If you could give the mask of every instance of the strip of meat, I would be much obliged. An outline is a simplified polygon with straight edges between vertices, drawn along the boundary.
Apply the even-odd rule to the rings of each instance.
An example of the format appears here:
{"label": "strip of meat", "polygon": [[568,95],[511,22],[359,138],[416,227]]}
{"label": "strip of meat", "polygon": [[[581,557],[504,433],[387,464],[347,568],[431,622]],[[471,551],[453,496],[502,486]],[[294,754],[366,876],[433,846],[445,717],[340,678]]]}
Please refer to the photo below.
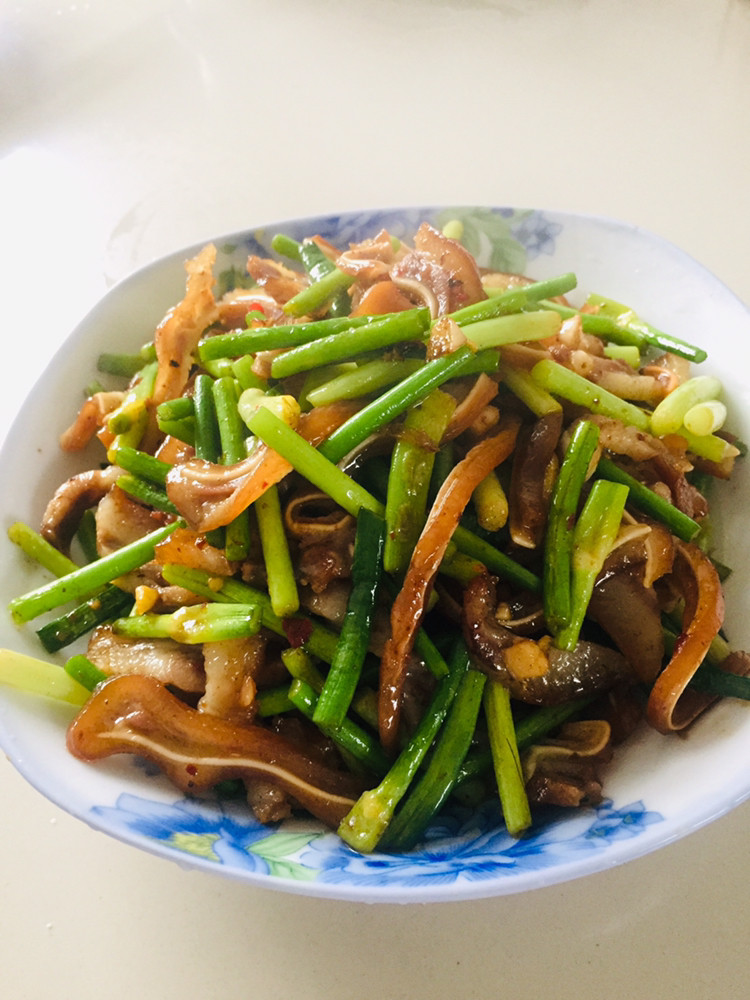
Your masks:
{"label": "strip of meat", "polygon": [[514,416],[505,416],[498,432],[475,445],[451,471],[439,491],[413,553],[402,587],[393,604],[391,615],[392,635],[386,644],[380,670],[379,725],[381,742],[390,751],[396,746],[408,659],[442,560],[451,538],[474,489],[486,476],[512,453],[519,427],[519,420]]}
{"label": "strip of meat", "polygon": [[213,293],[213,267],[216,257],[216,248],[210,243],[195,257],[185,263],[185,267],[188,275],[185,296],[176,306],[169,310],[155,331],[154,342],[158,364],[158,368],[152,400],[154,406],[164,401],[178,397],[186,386],[193,361],[192,354],[202,334],[219,316]]}
{"label": "strip of meat", "polygon": [[723,622],[724,600],[719,577],[710,559],[693,543],[677,542],[675,557],[675,578],[683,592],[685,603],[682,631],[676,642],[672,657],[654,684],[647,705],[647,718],[651,725],[662,733],[669,733],[686,727],[711,701],[706,695],[687,689],[690,681],[700,665]]}
{"label": "strip of meat", "polygon": [[255,725],[239,726],[191,708],[169,692],[165,686],[152,678],[132,675],[116,678],[101,685],[70,726],[67,735],[67,747],[73,755],[83,760],[95,760],[119,753],[131,753],[153,760],[175,785],[187,793],[194,794],[210,789],[221,781],[237,778],[263,779],[281,788],[321,821],[335,828],[351,808],[362,789],[360,781],[349,774],[327,766],[309,756],[302,747],[276,732]]}

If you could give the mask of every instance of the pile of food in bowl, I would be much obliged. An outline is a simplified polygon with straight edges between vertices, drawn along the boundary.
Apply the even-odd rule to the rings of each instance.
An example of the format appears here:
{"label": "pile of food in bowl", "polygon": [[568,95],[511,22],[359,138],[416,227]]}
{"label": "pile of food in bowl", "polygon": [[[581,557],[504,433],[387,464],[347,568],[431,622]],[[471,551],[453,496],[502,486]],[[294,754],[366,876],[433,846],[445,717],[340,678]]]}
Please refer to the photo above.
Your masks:
{"label": "pile of food in bowl", "polygon": [[[750,659],[723,635],[725,566],[712,557],[711,497],[729,481],[745,447],[725,429],[726,407],[717,377],[695,373],[706,351],[651,326],[630,308],[593,290],[580,290],[571,271],[540,280],[479,265],[455,220],[440,228],[424,221],[405,239],[383,229],[343,248],[314,233],[300,240],[278,232],[269,256],[250,254],[245,270],[217,273],[212,243],[188,260],[186,290],[139,353],[101,355],[100,370],[121,380],[118,388],[93,386],[59,442],[66,453],[99,447],[96,462],[59,485],[38,525],[14,523],[11,540],[57,577],[9,603],[15,624],[33,623],[48,654],[86,646],[66,659],[63,695],[81,706],[66,735],[69,751],[87,762],[122,753],[148,758],[189,796],[217,790],[242,797],[263,824],[306,811],[360,852],[407,850],[418,844],[447,802],[499,800],[508,833],[521,838],[542,805],[574,809],[601,801],[606,765],[635,729],[644,723],[671,739],[722,697],[748,697]],[[29,663],[8,656],[19,687]]]}

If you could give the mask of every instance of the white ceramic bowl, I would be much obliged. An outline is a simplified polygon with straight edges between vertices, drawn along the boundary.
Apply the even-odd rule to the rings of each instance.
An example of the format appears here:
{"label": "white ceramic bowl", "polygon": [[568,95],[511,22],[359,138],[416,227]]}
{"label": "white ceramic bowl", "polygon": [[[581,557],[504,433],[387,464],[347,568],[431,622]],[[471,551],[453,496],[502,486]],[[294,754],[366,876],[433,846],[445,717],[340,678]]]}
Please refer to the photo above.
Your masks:
{"label": "white ceramic bowl", "polygon": [[[265,828],[240,806],[187,800],[150,769],[124,757],[89,766],[69,756],[63,742],[72,709],[5,688],[0,691],[0,742],[11,761],[38,790],[67,811],[108,834],[169,859],[258,885],[329,898],[395,902],[458,900],[525,891],[599,871],[659,848],[727,812],[750,794],[750,718],[747,704],[723,702],[701,719],[686,738],[665,738],[644,728],[620,750],[606,772],[604,805],[571,813],[552,811],[540,817],[531,834],[518,842],[508,837],[493,806],[474,814],[452,813],[431,832],[427,844],[408,854],[359,856],[313,823],[295,821]],[[318,232],[340,245],[374,234],[381,226],[408,238],[424,218],[439,223],[460,217],[480,262],[542,278],[573,270],[582,295],[593,290],[627,303],[655,326],[708,349],[709,357],[700,370],[721,376],[729,405],[731,430],[750,441],[750,391],[746,374],[750,360],[750,313],[726,287],[686,254],[641,229],[607,219],[536,210],[453,207],[364,212],[284,222],[216,239],[222,266],[243,265],[249,249],[265,253],[276,231],[298,238]],[[2,603],[38,585],[42,578],[6,538],[6,529],[16,519],[35,524],[54,486],[87,463],[59,453],[56,439],[80,404],[82,387],[93,377],[98,352],[135,349],[152,336],[155,325],[184,292],[184,260],[198,248],[185,248],[142,269],[110,291],[62,345],[16,419],[0,457],[2,523]],[[743,461],[716,506],[718,555],[736,570],[726,585],[728,638],[735,647],[750,648],[750,592],[745,584],[750,534],[745,526],[748,468]],[[0,645],[43,656],[31,625],[19,629],[0,611]]]}

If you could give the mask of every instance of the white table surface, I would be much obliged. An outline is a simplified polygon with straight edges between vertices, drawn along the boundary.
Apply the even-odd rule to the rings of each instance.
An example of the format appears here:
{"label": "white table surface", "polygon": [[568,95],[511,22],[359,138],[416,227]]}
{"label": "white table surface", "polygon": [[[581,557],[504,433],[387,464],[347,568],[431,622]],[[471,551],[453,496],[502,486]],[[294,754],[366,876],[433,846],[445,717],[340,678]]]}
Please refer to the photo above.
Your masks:
{"label": "white table surface", "polygon": [[[348,0],[20,0],[0,3],[0,269],[4,319],[4,364],[0,365],[0,427],[3,432],[53,350],[110,284],[157,255],[210,236],[283,218],[367,206],[458,203],[534,206],[608,215],[639,224],[682,246],[750,303],[747,243],[750,220],[750,5],[747,0]],[[602,874],[529,894],[470,903],[366,906],[275,893],[184,870],[96,833],[47,802],[0,760],[0,995],[13,1000],[235,998],[514,998],[518,1000],[619,998],[746,999],[750,804],[660,852]],[[25,346],[14,356],[11,337]]]}

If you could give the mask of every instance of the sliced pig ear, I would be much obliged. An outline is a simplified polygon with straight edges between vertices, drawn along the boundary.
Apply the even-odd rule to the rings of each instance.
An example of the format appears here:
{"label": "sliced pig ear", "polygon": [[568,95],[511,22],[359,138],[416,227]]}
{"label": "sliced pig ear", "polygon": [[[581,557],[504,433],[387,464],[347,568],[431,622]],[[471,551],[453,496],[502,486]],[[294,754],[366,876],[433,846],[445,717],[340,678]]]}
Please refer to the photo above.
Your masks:
{"label": "sliced pig ear", "polygon": [[647,705],[647,718],[651,725],[663,734],[686,728],[712,701],[713,697],[687,688],[689,683],[706,655],[723,622],[724,602],[719,576],[711,560],[693,543],[677,542],[672,578],[675,585],[682,593],[685,601],[682,630],[675,643],[673,655],[654,683]]}
{"label": "sliced pig ear", "polygon": [[396,747],[407,668],[416,634],[424,614],[440,565],[453,535],[477,485],[512,453],[520,424],[516,417],[508,415],[503,418],[497,433],[478,442],[451,471],[438,492],[411,557],[402,587],[394,601],[391,611],[392,636],[386,644],[381,662],[379,701],[379,730],[381,741],[390,752]]}
{"label": "sliced pig ear", "polygon": [[290,533],[304,544],[327,540],[343,531],[351,531],[356,520],[340,507],[326,494],[312,487],[296,492],[285,505],[284,522]]}
{"label": "sliced pig ear", "polygon": [[[549,635],[535,641],[519,637],[496,618],[497,595],[495,579],[484,574],[473,579],[464,592],[463,622],[464,636],[477,668],[484,671],[508,688],[513,698],[529,704],[544,705],[560,704],[588,694],[600,693],[613,687],[622,680],[633,679],[634,675],[624,656],[619,651],[594,643],[580,640],[572,650],[561,650],[553,646]],[[540,656],[546,663],[546,670],[539,670]]]}
{"label": "sliced pig ear", "polygon": [[67,554],[72,539],[86,510],[93,508],[99,503],[115,484],[122,472],[119,467],[113,465],[103,469],[94,469],[75,475],[59,486],[47,506],[42,517],[41,533],[45,539],[61,551]]}
{"label": "sliced pig ear", "polygon": [[[476,379],[467,393],[457,404],[442,438],[441,444],[454,439],[482,419],[483,414],[495,398],[498,391],[497,382],[482,372]],[[499,420],[499,411],[497,415]]]}
{"label": "sliced pig ear", "polygon": [[661,669],[665,652],[665,642],[658,599],[653,589],[644,587],[636,570],[624,569],[599,578],[592,594],[588,609],[588,615],[601,626],[628,661],[635,675],[646,684],[652,683]]}
{"label": "sliced pig ear", "polygon": [[532,427],[519,435],[519,444],[514,455],[511,480],[510,503],[510,530],[513,541],[524,548],[538,548],[542,543],[546,526],[550,497],[549,480],[548,476],[550,465],[554,458],[562,430],[563,413],[561,409],[540,416]]}
{"label": "sliced pig ear", "polygon": [[428,254],[449,273],[453,299],[457,299],[452,304],[453,308],[483,300],[488,296],[482,284],[481,275],[475,259],[459,242],[448,237],[427,223],[422,223],[414,238],[414,245],[417,250]]}
{"label": "sliced pig ear", "polygon": [[60,436],[60,446],[63,451],[74,452],[83,450],[93,438],[95,434],[101,432],[106,423],[108,416],[124,402],[126,394],[124,390],[99,391],[87,398],[81,407],[74,421]]}
{"label": "sliced pig ear", "polygon": [[346,772],[336,770],[307,755],[300,745],[273,731],[257,726],[236,726],[226,720],[197,711],[181,701],[156,679],[137,675],[124,675],[104,682],[69,727],[67,741],[69,751],[80,759],[93,761],[118,753],[136,754],[154,761],[173,783],[187,793],[198,794],[227,779],[260,779],[274,784],[324,823],[335,829],[363,789],[362,781]]}
{"label": "sliced pig ear", "polygon": [[603,720],[584,720],[566,723],[561,729],[557,737],[531,747],[522,757],[523,774],[531,800],[540,803],[576,807],[583,803],[598,800],[601,794],[601,786],[596,769],[598,764],[607,761],[611,754],[610,742],[611,734],[610,724]]}
{"label": "sliced pig ear", "polygon": [[155,404],[180,396],[186,386],[193,362],[193,353],[203,332],[218,319],[218,311],[213,293],[214,280],[213,269],[216,259],[216,247],[209,243],[193,258],[185,262],[187,276],[185,297],[175,306],[169,310],[156,329],[154,340],[158,365],[158,369],[153,397]]}
{"label": "sliced pig ear", "polygon": [[[256,446],[248,457],[232,465],[222,465],[195,458],[175,464],[167,475],[167,495],[191,528],[203,532],[228,524],[243,510],[256,500],[271,485],[279,482],[291,471],[292,465],[276,452],[261,442]],[[357,405],[345,400],[314,408],[300,417],[298,430],[309,443],[317,445],[354,413]]]}

